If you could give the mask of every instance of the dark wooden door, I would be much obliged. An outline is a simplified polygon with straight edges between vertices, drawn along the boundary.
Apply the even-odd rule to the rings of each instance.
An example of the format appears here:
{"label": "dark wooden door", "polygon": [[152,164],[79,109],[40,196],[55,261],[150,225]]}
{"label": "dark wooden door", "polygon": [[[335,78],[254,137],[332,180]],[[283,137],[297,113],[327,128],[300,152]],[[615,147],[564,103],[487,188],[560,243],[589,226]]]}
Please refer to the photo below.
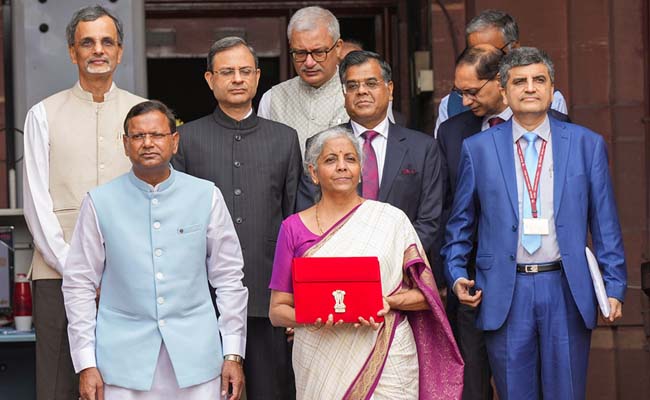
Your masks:
{"label": "dark wooden door", "polygon": [[[310,3],[302,1],[293,1],[145,0],[146,15],[148,75],[149,97],[162,100],[175,109],[182,120],[188,121],[210,112],[216,104],[209,89],[203,80],[205,68],[205,58],[210,45],[219,38],[231,35],[244,37],[258,52],[262,73],[257,95],[254,101],[255,106],[264,92],[274,85],[295,75],[288,53],[286,30],[289,19],[295,11]],[[394,0],[372,1],[340,1],[312,2],[330,10],[339,19],[342,38],[360,41],[365,48],[382,54],[392,66],[395,86],[394,107],[408,118],[409,114],[410,75],[408,69],[407,36],[398,29],[400,17],[404,15],[405,1]]]}

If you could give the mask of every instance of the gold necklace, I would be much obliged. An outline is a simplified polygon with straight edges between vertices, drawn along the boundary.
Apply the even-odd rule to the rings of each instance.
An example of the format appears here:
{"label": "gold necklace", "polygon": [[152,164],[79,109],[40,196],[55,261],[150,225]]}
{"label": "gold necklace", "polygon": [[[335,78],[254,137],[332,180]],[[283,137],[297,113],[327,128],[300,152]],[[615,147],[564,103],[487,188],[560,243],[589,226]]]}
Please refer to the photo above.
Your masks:
{"label": "gold necklace", "polygon": [[[318,213],[319,205],[320,202],[317,202],[315,206],[315,215],[318,229],[319,229],[321,236],[324,232],[324,231],[321,226]],[[361,204],[364,200],[363,198],[359,198],[357,204],[355,205],[357,205]]]}
{"label": "gold necklace", "polygon": [[320,224],[318,213],[319,205],[319,203],[316,203],[315,212],[316,220],[318,229],[319,229],[321,236],[324,232]]}

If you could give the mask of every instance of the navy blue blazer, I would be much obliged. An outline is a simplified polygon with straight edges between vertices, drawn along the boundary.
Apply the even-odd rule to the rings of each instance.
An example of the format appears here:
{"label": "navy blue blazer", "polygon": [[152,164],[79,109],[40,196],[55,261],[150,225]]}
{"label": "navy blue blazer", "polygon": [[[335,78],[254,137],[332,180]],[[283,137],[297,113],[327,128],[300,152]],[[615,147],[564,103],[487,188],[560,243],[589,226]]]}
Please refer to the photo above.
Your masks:
{"label": "navy blue blazer", "polygon": [[[442,208],[442,178],[440,174],[441,159],[437,143],[431,136],[390,123],[386,149],[386,154],[378,198],[379,201],[388,203],[402,210],[412,223],[426,252],[430,252],[440,226],[440,216]],[[299,185],[297,200],[297,210],[301,211],[314,205],[314,186],[308,176],[304,175]],[[306,149],[310,146],[315,135],[307,140]],[[341,126],[351,130],[350,123]],[[359,193],[361,193],[361,185],[358,186]]]}
{"label": "navy blue blazer", "polygon": [[[514,290],[516,270],[516,255],[518,240],[518,198],[514,154],[512,144],[512,120],[499,125],[464,140],[461,148],[456,192],[446,231],[445,244],[442,250],[446,275],[450,286],[460,277],[467,277],[466,267],[473,245],[474,223],[478,224],[478,245],[476,259],[476,285],[484,290],[477,318],[478,329],[496,330],[503,324],[509,312]],[[585,255],[588,233],[591,234],[594,252],[602,270],[608,296],[623,301],[626,288],[626,268],[622,238],[608,166],[606,145],[602,137],[586,128],[549,117],[552,135],[555,227],[564,269],[571,292],[587,328],[595,328],[597,316],[597,303]]]}

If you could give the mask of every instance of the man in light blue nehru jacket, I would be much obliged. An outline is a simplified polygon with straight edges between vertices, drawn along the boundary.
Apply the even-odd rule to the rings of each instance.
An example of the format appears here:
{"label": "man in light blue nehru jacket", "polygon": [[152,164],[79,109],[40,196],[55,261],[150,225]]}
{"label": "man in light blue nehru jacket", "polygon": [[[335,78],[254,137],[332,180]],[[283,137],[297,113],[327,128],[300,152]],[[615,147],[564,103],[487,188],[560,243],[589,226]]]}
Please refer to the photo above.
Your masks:
{"label": "man in light blue nehru jacket", "polygon": [[[80,393],[82,399],[221,399],[239,400],[244,381],[242,358],[245,353],[248,290],[242,285],[243,261],[240,245],[221,193],[213,183],[172,170],[169,163],[179,145],[174,116],[163,103],[148,101],[136,105],[128,112],[124,125],[123,147],[132,164],[131,171],[89,192],[84,198],[64,271],[63,286],[72,359],[76,372],[80,373]],[[209,294],[208,282],[215,288],[220,317],[217,321]],[[101,296],[96,309],[95,292],[101,283]]]}

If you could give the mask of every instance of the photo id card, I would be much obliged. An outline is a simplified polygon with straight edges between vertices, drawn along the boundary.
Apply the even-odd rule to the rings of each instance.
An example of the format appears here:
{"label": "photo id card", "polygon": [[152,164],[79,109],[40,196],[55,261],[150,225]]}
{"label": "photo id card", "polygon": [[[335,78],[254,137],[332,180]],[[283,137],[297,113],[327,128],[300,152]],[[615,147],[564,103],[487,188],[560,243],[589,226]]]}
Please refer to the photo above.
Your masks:
{"label": "photo id card", "polygon": [[525,218],[523,221],[523,226],[524,234],[531,235],[549,235],[549,220],[544,218]]}

